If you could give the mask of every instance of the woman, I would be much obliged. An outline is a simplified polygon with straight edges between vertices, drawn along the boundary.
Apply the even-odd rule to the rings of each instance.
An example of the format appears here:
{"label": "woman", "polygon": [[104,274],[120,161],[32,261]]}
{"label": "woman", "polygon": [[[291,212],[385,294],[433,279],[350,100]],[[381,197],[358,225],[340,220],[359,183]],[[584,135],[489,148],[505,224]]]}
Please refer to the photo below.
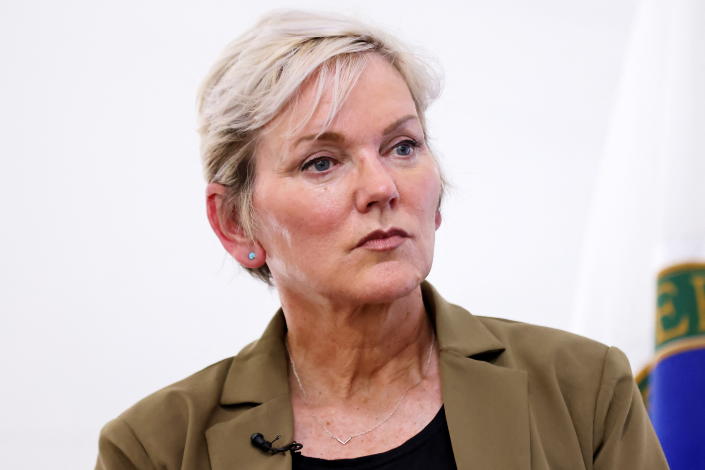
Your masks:
{"label": "woman", "polygon": [[282,306],[261,338],[230,358],[149,396],[103,428],[98,469],[416,468],[503,469],[533,468],[662,469],[667,467],[632,380],[626,357],[619,351],[564,332],[496,319],[476,317],[444,301],[425,280],[432,265],[435,231],[439,226],[443,179],[425,138],[424,111],[438,91],[430,69],[392,39],[353,20],[295,12],[272,13],[226,49],[205,82],[200,95],[201,132],[209,223],[227,251],[252,274],[276,286]]}

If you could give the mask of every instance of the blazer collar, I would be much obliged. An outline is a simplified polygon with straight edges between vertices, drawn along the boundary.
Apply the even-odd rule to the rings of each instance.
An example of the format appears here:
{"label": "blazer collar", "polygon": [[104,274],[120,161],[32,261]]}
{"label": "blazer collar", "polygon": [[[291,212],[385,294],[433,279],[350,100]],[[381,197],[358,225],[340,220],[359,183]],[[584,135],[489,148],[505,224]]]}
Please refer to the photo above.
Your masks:
{"label": "blazer collar", "polygon": [[269,455],[251,446],[250,435],[261,432],[268,441],[280,436],[275,446],[283,446],[293,440],[293,414],[291,409],[288,379],[288,362],[284,338],[287,329],[283,313],[280,308],[267,327],[261,338],[245,347],[232,361],[224,383],[220,399],[220,406],[232,412],[233,417],[212,426],[205,432],[212,470],[234,470],[238,469],[259,470],[287,470],[291,468],[291,457],[289,453]]}
{"label": "blazer collar", "polygon": [[[479,468],[511,470],[529,468],[530,464],[527,378],[524,372],[498,366],[489,361],[502,354],[506,347],[484,325],[481,320],[459,307],[445,301],[427,281],[421,285],[426,310],[434,323],[440,354],[440,367],[443,399],[454,455],[459,470]],[[279,434],[282,445],[293,440],[293,416],[290,404],[287,355],[284,343],[286,325],[281,308],[271,321],[260,339],[246,347],[233,359],[222,390],[220,404],[233,412],[233,417],[210,427],[206,433],[212,468],[218,470],[245,468],[256,470],[283,470],[292,468],[289,453],[270,456],[251,446],[248,436],[258,431],[270,440]]]}
{"label": "blazer collar", "polygon": [[489,354],[498,354],[504,351],[504,346],[483,324],[479,319],[462,308],[448,302],[440,296],[434,287],[428,281],[421,284],[422,294],[426,310],[434,324],[439,350],[450,352],[467,357]]}
{"label": "blazer collar", "polygon": [[288,374],[288,357],[284,340],[287,329],[283,311],[279,309],[268,325],[260,338],[246,347],[237,355],[233,359],[223,387],[220,401],[221,405],[234,405],[246,403],[259,404],[264,403],[280,395],[289,393]]}

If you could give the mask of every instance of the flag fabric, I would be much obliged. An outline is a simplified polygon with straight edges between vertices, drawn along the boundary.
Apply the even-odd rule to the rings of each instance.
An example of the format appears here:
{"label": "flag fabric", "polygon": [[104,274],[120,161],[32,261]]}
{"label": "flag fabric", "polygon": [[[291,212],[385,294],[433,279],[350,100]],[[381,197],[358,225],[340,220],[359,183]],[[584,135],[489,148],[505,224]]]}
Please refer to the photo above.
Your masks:
{"label": "flag fabric", "polygon": [[705,470],[705,0],[643,0],[635,21],[595,188],[586,231],[582,265],[578,281],[573,330],[624,349],[634,368],[643,368],[637,379],[672,470]]}

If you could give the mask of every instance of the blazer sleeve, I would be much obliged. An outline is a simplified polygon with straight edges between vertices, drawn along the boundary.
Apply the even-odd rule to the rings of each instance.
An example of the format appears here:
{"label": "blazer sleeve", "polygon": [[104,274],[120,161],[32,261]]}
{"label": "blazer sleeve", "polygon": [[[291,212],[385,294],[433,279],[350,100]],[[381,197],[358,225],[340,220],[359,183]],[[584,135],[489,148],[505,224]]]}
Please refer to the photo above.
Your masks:
{"label": "blazer sleeve", "polygon": [[668,465],[657,437],[654,431],[631,371],[630,365],[624,353],[612,346],[607,352],[603,366],[602,376],[596,402],[594,430],[595,435],[593,440],[596,444],[593,456],[594,470],[668,470]]}
{"label": "blazer sleeve", "polygon": [[151,470],[155,469],[144,447],[128,423],[121,418],[118,418],[105,425],[100,434],[99,443],[99,451],[96,466],[96,470]]}

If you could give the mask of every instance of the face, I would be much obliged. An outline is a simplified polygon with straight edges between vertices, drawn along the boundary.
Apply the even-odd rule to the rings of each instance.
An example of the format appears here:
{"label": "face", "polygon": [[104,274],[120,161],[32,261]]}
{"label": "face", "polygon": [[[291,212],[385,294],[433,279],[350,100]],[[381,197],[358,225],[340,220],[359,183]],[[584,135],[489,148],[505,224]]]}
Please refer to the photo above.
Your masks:
{"label": "face", "polygon": [[325,96],[306,125],[296,127],[308,114],[314,101],[313,86],[304,86],[297,106],[285,109],[266,129],[258,146],[253,201],[257,226],[254,237],[262,248],[280,294],[325,298],[330,300],[368,303],[391,301],[409,293],[428,275],[432,263],[435,231],[440,223],[438,208],[441,185],[438,168],[427,146],[414,101],[402,76],[383,57],[371,54],[365,69],[331,124],[323,129],[330,105]]}

